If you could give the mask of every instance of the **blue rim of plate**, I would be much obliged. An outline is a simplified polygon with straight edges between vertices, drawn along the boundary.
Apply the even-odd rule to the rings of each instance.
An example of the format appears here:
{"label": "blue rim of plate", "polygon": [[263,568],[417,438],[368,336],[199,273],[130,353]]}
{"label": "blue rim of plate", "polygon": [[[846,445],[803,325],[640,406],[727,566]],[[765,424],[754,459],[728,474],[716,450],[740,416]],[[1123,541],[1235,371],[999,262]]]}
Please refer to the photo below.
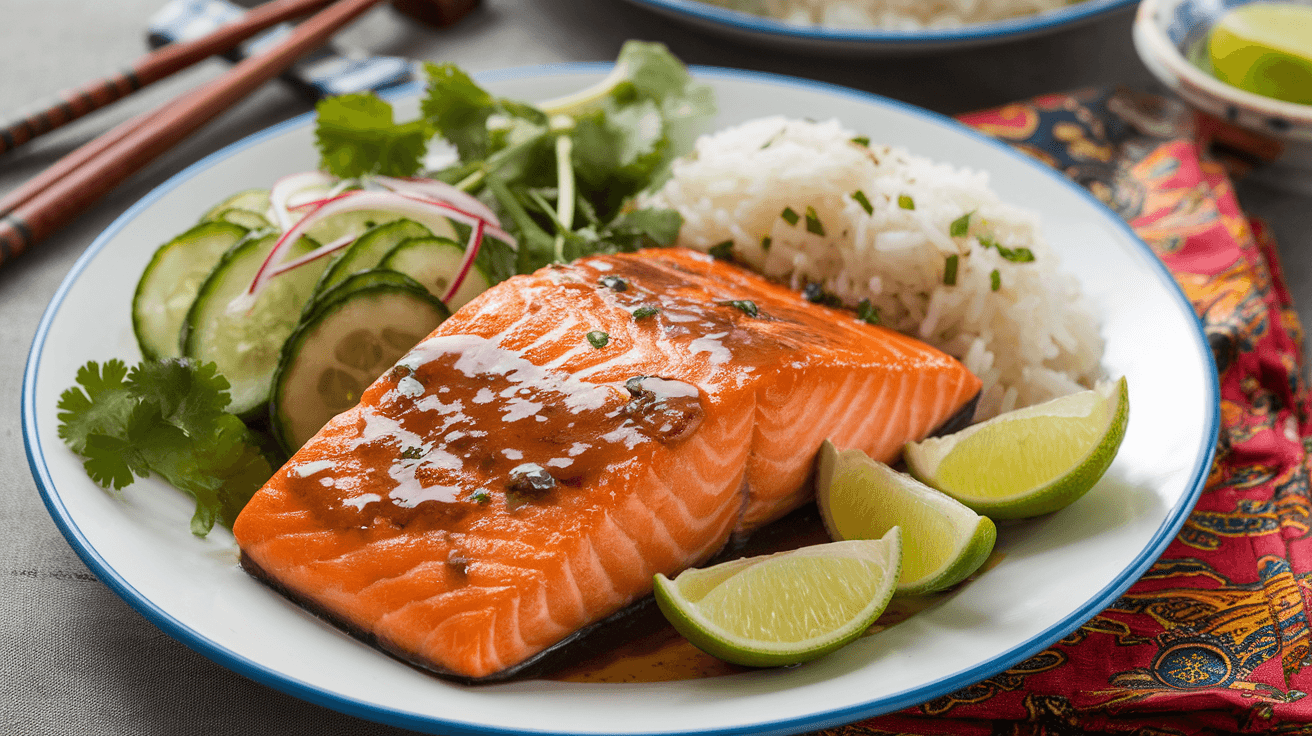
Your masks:
{"label": "blue rim of plate", "polygon": [[997,42],[1052,31],[1135,5],[1139,0],[1086,0],[1057,10],[995,22],[976,24],[953,28],[912,30],[862,29],[849,29],[796,25],[711,5],[697,0],[627,0],[652,11],[681,17],[684,21],[697,21],[731,30],[763,37],[779,37],[796,41],[830,42],[844,44],[898,47],[943,46]]}
{"label": "blue rim of plate", "polygon": [[[153,624],[194,651],[239,674],[296,697],[348,715],[423,732],[454,734],[563,734],[568,732],[504,728],[429,717],[383,707],[306,684],[215,644],[161,608],[138,591],[103,559],[82,533],[61,500],[38,442],[36,386],[44,344],[54,317],[82,271],[121,229],[165,194],[202,171],[255,144],[311,122],[315,113],[307,113],[253,134],[202,159],[162,183],[118,217],[92,243],[72,267],[48,305],[37,328],[27,360],[22,387],[21,424],[28,463],[49,514],[74,551],[102,582]],[[1200,357],[1208,368],[1210,400],[1206,408],[1206,429],[1187,491],[1168,513],[1152,540],[1117,578],[1060,621],[1004,653],[929,684],[858,705],[787,719],[754,723],[736,727],[686,731],[653,731],[644,733],[730,736],[735,734],[794,733],[831,727],[917,705],[973,684],[1030,657],[1071,632],[1112,603],[1154,563],[1181,528],[1199,496],[1212,463],[1219,429],[1219,381],[1213,357],[1200,323],[1195,319],[1193,335]],[[795,87],[900,110],[952,128],[982,143],[1003,151],[1053,179],[1054,183],[1078,192],[1136,245],[1182,309],[1192,316],[1194,309],[1166,267],[1123,220],[1092,195],[1057,172],[945,116],[870,93],[831,84],[780,75],[696,65],[690,68],[699,79],[720,78]],[[551,74],[595,74],[610,71],[611,63],[570,63],[517,67],[473,75],[483,83]],[[387,91],[385,97],[399,97],[419,92],[418,83]]]}

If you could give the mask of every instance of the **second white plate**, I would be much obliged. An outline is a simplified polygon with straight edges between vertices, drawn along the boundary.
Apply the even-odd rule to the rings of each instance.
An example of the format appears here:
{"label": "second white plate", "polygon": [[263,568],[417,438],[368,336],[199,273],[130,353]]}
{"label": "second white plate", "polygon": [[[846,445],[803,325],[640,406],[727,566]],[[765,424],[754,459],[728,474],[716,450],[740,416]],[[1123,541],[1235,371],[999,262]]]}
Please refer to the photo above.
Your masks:
{"label": "second white plate", "polygon": [[958,27],[897,30],[878,28],[844,28],[795,24],[733,10],[694,0],[627,0],[632,4],[720,36],[785,51],[843,56],[886,56],[948,51],[1007,43],[1055,32],[1090,22],[1133,7],[1137,0],[1084,0],[1047,12],[986,23],[971,24]]}
{"label": "second white plate", "polygon": [[[994,674],[1050,645],[1109,604],[1155,560],[1184,522],[1205,479],[1218,427],[1218,389],[1211,355],[1191,308],[1163,266],[1120,219],[1060,175],[943,117],[863,93],[782,77],[699,68],[695,74],[715,87],[720,111],[716,128],[769,114],[840,119],[853,130],[941,161],[988,171],[1003,198],[1041,212],[1047,238],[1098,308],[1107,345],[1104,362],[1109,374],[1128,376],[1132,409],[1124,446],[1108,474],[1088,495],[1064,511],[1000,530],[1001,563],[930,610],[806,666],[683,682],[611,685],[531,681],[473,688],[456,686],[412,669],[351,638],[290,603],[240,570],[233,538],[221,529],[201,541],[189,534],[190,500],[159,482],[139,481],[118,501],[95,485],[56,435],[58,398],[87,360],[139,360],[128,313],[133,287],[156,246],[187,228],[209,206],[232,193],[317,165],[310,116],[299,118],[237,143],[177,175],[130,209],[95,241],[62,284],[38,328],[23,381],[23,430],[33,473],[55,521],[94,574],[161,629],[227,667],[284,691],[354,715],[424,731],[445,733],[676,734],[791,733],[835,725],[927,701]],[[573,91],[602,76],[610,66],[571,65],[487,73],[478,79],[496,94],[533,101]],[[414,109],[415,92],[397,102]]]}

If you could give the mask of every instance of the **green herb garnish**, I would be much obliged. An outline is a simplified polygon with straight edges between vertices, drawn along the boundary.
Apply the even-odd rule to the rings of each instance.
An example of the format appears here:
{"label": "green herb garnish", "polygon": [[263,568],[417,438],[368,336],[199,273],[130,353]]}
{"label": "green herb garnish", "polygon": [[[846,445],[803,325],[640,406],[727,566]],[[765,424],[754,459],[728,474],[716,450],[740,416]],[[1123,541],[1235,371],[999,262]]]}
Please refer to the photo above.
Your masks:
{"label": "green herb garnish", "polygon": [[968,234],[969,227],[969,223],[972,213],[967,213],[951,222],[949,229],[950,236],[955,237],[962,237]]}
{"label": "green herb garnish", "polygon": [[868,147],[870,143],[870,138],[863,136],[851,138],[851,142],[855,143],[862,146]]}
{"label": "green herb garnish", "polygon": [[587,90],[536,106],[491,95],[455,65],[426,64],[427,87],[417,120],[396,123],[390,104],[370,94],[349,95],[320,102],[316,135],[321,153],[321,168],[345,178],[379,174],[406,176],[419,172],[431,137],[439,136],[455,146],[460,162],[432,176],[478,196],[488,191],[509,217],[506,225],[519,242],[518,253],[492,240],[486,261],[497,280],[594,253],[612,253],[673,244],[683,219],[674,210],[625,210],[627,200],[662,177],[673,159],[688,148],[701,122],[715,112],[710,87],[693,79],[684,66],[661,43],[627,42],[621,50],[611,75]]}
{"label": "green herb garnish", "polygon": [[564,262],[595,253],[614,253],[673,243],[682,220],[673,210],[625,210],[631,197],[663,176],[673,158],[687,150],[701,122],[715,111],[710,88],[692,78],[685,67],[660,43],[627,42],[621,50],[612,73],[589,89],[535,106],[491,95],[453,65],[425,65],[429,83],[420,109],[429,126],[457,148],[461,163],[435,173],[434,177],[477,195],[488,190],[509,217],[508,228],[519,241],[519,252],[506,255],[514,272],[527,273],[552,262]]}
{"label": "green herb garnish", "polygon": [[857,317],[868,324],[876,325],[880,324],[879,309],[870,303],[870,299],[864,299],[857,305]]}
{"label": "green herb garnish", "polygon": [[717,302],[718,305],[732,307],[737,309],[752,317],[759,317],[759,311],[757,306],[752,300],[732,300]]}
{"label": "green herb garnish", "polygon": [[857,190],[852,194],[852,198],[861,205],[865,212],[870,216],[873,212],[873,206],[863,191]]}
{"label": "green herb garnish", "polygon": [[371,174],[405,177],[418,173],[432,131],[423,119],[398,124],[393,121],[393,110],[389,103],[372,94],[350,94],[321,100],[317,105],[316,144],[321,154],[321,168],[341,178],[353,178]]}
{"label": "green herb garnish", "polygon": [[143,362],[129,370],[121,360],[109,360],[102,366],[90,361],[76,372],[77,385],[62,392],[58,403],[59,435],[84,461],[84,467],[91,479],[106,489],[120,490],[137,478],[156,474],[194,498],[197,504],[191,523],[191,533],[204,537],[217,521],[230,526],[251,496],[272,474],[272,467],[261,451],[259,439],[234,415],[224,411],[230,400],[228,381],[218,374],[214,363],[196,365],[182,358]]}
{"label": "green herb garnish", "polygon": [[987,248],[992,247],[997,250],[1002,257],[1007,260],[1013,262],[1033,262],[1035,258],[1031,250],[1025,247],[1009,248],[1002,246],[990,238],[980,236],[979,241],[983,247]]}
{"label": "green herb garnish", "polygon": [[596,349],[604,348],[608,343],[610,339],[608,333],[601,331],[591,331],[587,333],[586,337],[590,344]]}
{"label": "green herb garnish", "polygon": [[996,268],[990,272],[991,291],[996,291],[1000,289],[1001,283],[1000,273]]}
{"label": "green herb garnish", "polygon": [[808,301],[833,307],[843,306],[840,298],[833,294],[824,290],[820,283],[812,282],[806,284],[803,289],[803,295]]}
{"label": "green herb garnish", "polygon": [[790,207],[785,207],[780,216],[791,226],[795,226],[800,220],[800,216]]}
{"label": "green herb garnish", "polygon": [[423,457],[423,451],[421,447],[415,446],[405,448],[400,454],[400,457],[404,459],[419,459]]}
{"label": "green herb garnish", "polygon": [[816,212],[813,207],[809,206],[806,209],[806,229],[807,231],[820,236],[825,236],[825,231],[823,225],[819,220]]}
{"label": "green herb garnish", "polygon": [[733,240],[727,240],[710,247],[707,252],[716,259],[725,260],[733,260]]}
{"label": "green herb garnish", "polygon": [[908,210],[915,210],[915,206],[914,199],[909,195],[902,194],[898,197],[897,201],[900,208]]}
{"label": "green herb garnish", "polygon": [[943,278],[943,284],[951,286],[956,284],[959,256],[956,254],[951,254],[946,259]]}
{"label": "green herb garnish", "polygon": [[632,312],[632,316],[635,321],[644,319],[658,314],[660,310],[658,308],[650,306],[642,306]]}
{"label": "green herb garnish", "polygon": [[484,505],[490,502],[491,498],[490,494],[483,490],[479,490],[471,495],[471,500],[481,505]]}
{"label": "green herb garnish", "polygon": [[764,236],[761,241],[761,247],[763,251],[769,251],[771,247],[772,243],[772,238],[769,236]]}

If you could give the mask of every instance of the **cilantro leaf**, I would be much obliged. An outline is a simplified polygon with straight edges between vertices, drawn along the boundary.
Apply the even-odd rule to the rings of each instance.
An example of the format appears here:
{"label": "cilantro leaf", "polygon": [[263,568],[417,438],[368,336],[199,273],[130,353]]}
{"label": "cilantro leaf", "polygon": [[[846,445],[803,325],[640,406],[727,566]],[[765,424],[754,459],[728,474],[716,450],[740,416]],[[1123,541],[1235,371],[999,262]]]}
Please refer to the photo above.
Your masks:
{"label": "cilantro leaf", "polygon": [[222,414],[230,399],[228,392],[230,385],[227,379],[217,373],[217,366],[212,363],[195,366],[191,363],[174,360],[146,361],[136,366],[129,372],[127,384],[131,392],[158,408],[159,416],[155,421],[166,423],[179,429],[188,437],[199,437],[213,430],[214,418]]}
{"label": "cilantro leaf", "polygon": [[227,382],[212,363],[197,365],[179,358],[160,361],[145,361],[129,371],[122,361],[110,360],[102,368],[92,361],[78,371],[78,386],[65,391],[60,401],[60,437],[84,458],[84,467],[93,481],[108,489],[120,490],[138,479],[154,474],[194,497],[197,505],[191,524],[192,532],[203,537],[217,521],[229,526],[252,495],[272,474],[272,467],[262,451],[257,437],[239,418],[224,411],[230,400]]}
{"label": "cilantro leaf", "polygon": [[461,159],[465,161],[484,158],[488,154],[490,138],[487,127],[487,120],[497,109],[494,99],[490,94],[474,83],[469,76],[453,64],[434,64],[430,62],[424,65],[428,81],[426,95],[421,104],[422,114],[442,136],[455,145]]}
{"label": "cilantro leaf", "polygon": [[380,174],[399,177],[410,176],[419,171],[431,132],[424,119],[398,124],[393,121],[393,111],[390,104],[374,95],[366,94],[350,94],[321,100],[317,105],[316,143],[321,155],[321,168],[341,178],[352,178],[370,174]]}
{"label": "cilantro leaf", "polygon": [[130,443],[125,439],[106,434],[92,433],[87,436],[80,453],[84,458],[84,468],[92,480],[103,487],[120,490],[131,484],[138,475],[145,478],[149,470],[138,464],[130,461],[135,458]]}
{"label": "cilantro leaf", "polygon": [[94,362],[89,362],[76,371],[76,381],[82,388],[75,386],[62,392],[58,404],[58,436],[76,452],[81,453],[90,434],[113,435],[123,431],[133,404],[132,396],[124,379],[128,370],[122,360],[113,359],[106,362],[103,367]]}

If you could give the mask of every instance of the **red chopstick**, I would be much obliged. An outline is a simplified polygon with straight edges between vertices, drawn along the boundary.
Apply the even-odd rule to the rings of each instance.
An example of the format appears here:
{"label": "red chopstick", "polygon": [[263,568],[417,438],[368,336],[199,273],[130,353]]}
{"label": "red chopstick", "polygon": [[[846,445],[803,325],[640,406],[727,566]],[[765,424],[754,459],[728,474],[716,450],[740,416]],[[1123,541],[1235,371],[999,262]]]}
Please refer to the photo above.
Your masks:
{"label": "red chopstick", "polygon": [[46,180],[44,186],[17,205],[9,204],[10,196],[0,201],[0,259],[0,266],[42,240],[138,170],[306,54],[323,45],[336,31],[382,0],[338,0],[301,24],[282,42],[267,51],[244,60],[221,77],[170,102],[158,110],[122,124],[103,137],[89,143],[65,157],[77,163],[56,162],[61,175],[37,178]]}
{"label": "red chopstick", "polygon": [[245,13],[240,19],[228,24],[201,38],[170,45],[139,58],[127,69],[59,93],[53,101],[38,103],[41,109],[8,123],[0,123],[0,154],[113,102],[133,92],[214,55],[228,50],[257,33],[279,23],[307,14],[329,4],[333,0],[272,0]]}

